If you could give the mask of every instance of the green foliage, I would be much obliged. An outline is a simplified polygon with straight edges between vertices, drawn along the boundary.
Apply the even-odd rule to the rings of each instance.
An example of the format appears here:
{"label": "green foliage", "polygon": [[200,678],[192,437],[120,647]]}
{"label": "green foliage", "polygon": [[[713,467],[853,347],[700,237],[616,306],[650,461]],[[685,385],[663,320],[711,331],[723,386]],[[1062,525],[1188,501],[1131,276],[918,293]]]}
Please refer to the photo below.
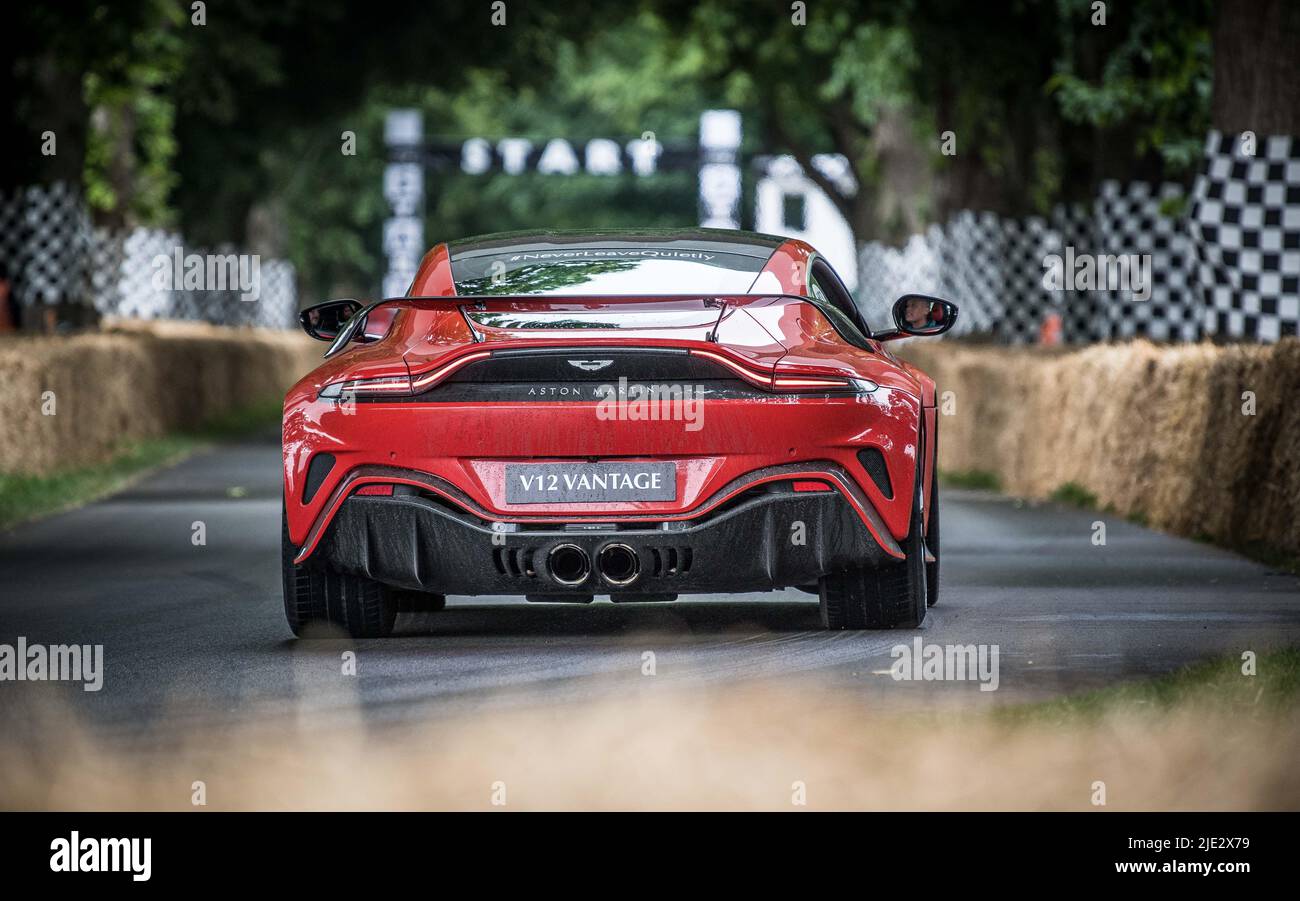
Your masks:
{"label": "green foliage", "polygon": [[948,487],[979,490],[999,491],[1001,487],[1000,477],[995,472],[980,470],[970,470],[968,471],[945,471],[940,473],[940,479],[942,484]]}
{"label": "green foliage", "polygon": [[747,125],[755,126],[747,143],[767,151],[791,152],[807,165],[813,153],[841,152],[849,159],[860,184],[871,185],[881,176],[867,147],[871,131],[886,110],[905,108],[913,99],[910,79],[920,64],[909,28],[867,3],[843,3],[832,6],[809,4],[806,26],[793,24],[789,6],[727,0],[705,0],[680,13],[682,40],[702,48],[700,77],[722,88],[724,101],[745,111]]}
{"label": "green foliage", "polygon": [[906,106],[912,98],[910,80],[919,63],[910,32],[904,27],[876,22],[857,22],[843,10],[829,16],[816,16],[808,26],[808,48],[828,55],[830,74],[818,87],[817,93],[824,100],[832,103],[845,98],[857,121],[867,127],[874,125],[884,109]]}
{"label": "green foliage", "polygon": [[[332,125],[287,129],[281,140],[261,152],[259,160],[281,208],[290,257],[297,266],[304,301],[344,295],[372,296],[381,277],[381,225],[388,211],[380,189],[386,151],[383,142],[383,117],[393,107],[412,106],[423,110],[426,138],[454,143],[471,136],[488,138],[525,137],[539,144],[554,136],[580,142],[599,136],[627,140],[651,130],[662,143],[694,141],[700,111],[723,101],[701,89],[698,70],[704,64],[700,46],[673,38],[659,18],[643,12],[581,41],[558,36],[549,47],[549,77],[521,82],[487,59],[481,67],[465,67],[451,87],[374,87],[357,106],[332,119]],[[426,244],[491,232],[536,228],[674,227],[695,222],[697,200],[694,172],[667,172],[654,176],[557,176],[534,173],[465,175],[455,165],[426,172]],[[356,132],[356,156],[342,155],[340,134],[345,130]]]}
{"label": "green foliage", "polygon": [[1051,493],[1050,499],[1056,502],[1087,509],[1095,509],[1097,505],[1097,496],[1076,482],[1066,482]]}
{"label": "green foliage", "polygon": [[1160,199],[1158,208],[1160,215],[1173,219],[1182,218],[1188,211],[1190,207],[1190,198],[1186,193]]}
{"label": "green foliage", "polygon": [[126,46],[84,77],[84,100],[90,112],[90,127],[87,139],[84,180],[87,201],[94,210],[115,214],[124,220],[155,226],[171,224],[170,195],[177,182],[173,163],[177,150],[174,132],[174,99],[169,91],[181,71],[182,41],[175,32],[181,17],[177,7],[157,1],[152,5],[159,26],[135,32]]}
{"label": "green foliage", "polygon": [[[1054,96],[1065,120],[1106,130],[1129,124],[1135,131],[1135,154],[1158,154],[1172,172],[1187,172],[1198,162],[1205,135],[1209,128],[1213,65],[1211,38],[1213,3],[1208,0],[1174,4],[1156,0],[1142,0],[1123,10],[1112,4],[1121,21],[1101,26],[1089,26],[1089,0],[1059,0],[1062,18],[1063,52],[1044,90]],[[1078,72],[1089,29],[1121,29],[1122,38],[1106,55],[1096,78]]]}
{"label": "green foliage", "polygon": [[[743,111],[746,152],[791,152],[806,162],[815,152],[846,154],[863,189],[856,197],[833,196],[863,237],[907,230],[917,216],[944,215],[946,203],[999,208],[1008,213],[1046,210],[1067,192],[1089,194],[1094,172],[1079,160],[1100,148],[1129,156],[1157,155],[1172,171],[1189,166],[1197,157],[1209,117],[1211,0],[1110,4],[1111,22],[1091,25],[1087,0],[1010,3],[996,13],[967,0],[843,0],[808,4],[806,25],[792,21],[794,9],[762,0],[648,0],[614,9],[591,0],[510,5],[508,27],[494,28],[486,4],[446,2],[433,12],[419,0],[391,0],[380,8],[358,7],[343,0],[230,0],[210,7],[206,25],[191,25],[189,5],[168,0],[125,0],[109,7],[93,0],[24,6],[9,22],[16,85],[32,96],[15,107],[11,122],[29,140],[30,122],[45,121],[51,100],[70,101],[58,114],[85,122],[83,171],[88,199],[100,214],[150,225],[176,225],[195,246],[246,241],[251,230],[274,236],[259,252],[287,254],[297,264],[304,300],[345,293],[367,295],[379,284],[381,223],[387,213],[379,188],[385,157],[382,117],[392,106],[416,105],[425,112],[426,135],[454,140],[469,136],[622,140],[654,132],[659,141],[691,142],[700,112],[720,106]],[[534,227],[678,226],[696,221],[695,176],[690,171],[652,177],[465,176],[452,167],[427,177],[429,243],[461,235]],[[890,161],[878,152],[881,123],[902,121],[924,163],[933,166],[936,196],[905,196],[874,206],[874,195],[889,193]],[[957,132],[958,157],[934,154],[941,129]],[[76,155],[76,129],[60,132],[60,152]],[[344,130],[357,134],[356,156],[339,152]],[[59,78],[74,77],[81,86],[70,99]],[[913,195],[933,190],[925,178],[908,188]]]}

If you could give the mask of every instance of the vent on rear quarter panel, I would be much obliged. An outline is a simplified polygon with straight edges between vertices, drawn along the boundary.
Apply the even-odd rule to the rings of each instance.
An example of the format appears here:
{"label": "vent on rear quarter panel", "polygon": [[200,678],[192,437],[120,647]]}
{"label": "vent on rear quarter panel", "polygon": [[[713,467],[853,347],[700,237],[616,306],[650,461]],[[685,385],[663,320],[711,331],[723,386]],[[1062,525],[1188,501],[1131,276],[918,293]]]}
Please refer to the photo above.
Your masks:
{"label": "vent on rear quarter panel", "polygon": [[875,447],[868,447],[858,453],[859,460],[868,474],[876,485],[887,499],[893,499],[892,485],[887,464],[881,451]]}
{"label": "vent on rear quarter panel", "polygon": [[302,504],[310,503],[315,494],[319,489],[335,464],[335,457],[328,453],[318,453],[311,459],[304,485]]}

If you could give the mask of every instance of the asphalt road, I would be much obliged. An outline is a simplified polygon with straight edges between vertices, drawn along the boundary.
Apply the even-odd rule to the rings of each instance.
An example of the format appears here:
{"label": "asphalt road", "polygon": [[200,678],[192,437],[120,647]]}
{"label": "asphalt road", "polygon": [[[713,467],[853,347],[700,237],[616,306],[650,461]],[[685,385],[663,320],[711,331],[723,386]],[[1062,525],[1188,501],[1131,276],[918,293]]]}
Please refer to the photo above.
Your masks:
{"label": "asphalt road", "polygon": [[[656,683],[689,691],[759,678],[806,679],[821,692],[851,693],[869,703],[972,705],[1041,698],[1162,672],[1209,656],[1300,643],[1300,580],[1218,549],[1153,532],[1104,515],[1050,504],[1029,505],[989,493],[945,491],[942,598],[921,630],[881,633],[820,631],[815,597],[799,592],[703,596],[660,605],[535,605],[518,598],[451,598],[445,612],[400,618],[398,637],[369,641],[295,641],[283,621],[279,582],[279,448],[268,440],[214,449],[150,476],[116,497],[0,534],[0,643],[103,644],[105,659],[104,689],[94,694],[72,688],[0,683],[0,709],[56,690],[109,732],[295,712],[323,716],[346,705],[377,721],[410,719],[490,706],[579,699],[621,690],[642,679],[643,654],[654,652]],[[974,683],[895,682],[888,674],[891,648],[919,636],[927,643],[998,645],[1000,664],[999,690],[982,693]],[[340,692],[340,660],[346,650],[356,651],[357,676]],[[1092,544],[1092,523],[1107,521],[1106,546]],[[190,541],[196,520],[206,525],[206,546]]]}

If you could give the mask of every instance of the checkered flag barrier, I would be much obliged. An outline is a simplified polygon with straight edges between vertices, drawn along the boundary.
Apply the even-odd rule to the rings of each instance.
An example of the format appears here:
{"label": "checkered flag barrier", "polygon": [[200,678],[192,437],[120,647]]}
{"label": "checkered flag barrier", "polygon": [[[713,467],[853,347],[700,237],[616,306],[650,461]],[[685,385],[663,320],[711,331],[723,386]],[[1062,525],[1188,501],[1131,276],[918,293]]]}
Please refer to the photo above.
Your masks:
{"label": "checkered flag barrier", "polygon": [[1059,235],[1040,217],[1017,222],[990,213],[960,212],[943,226],[933,226],[922,236],[914,236],[901,250],[874,243],[864,247],[859,264],[859,295],[872,310],[908,292],[931,294],[955,299],[963,311],[952,334],[980,333],[993,334],[1011,343],[1032,342],[1054,298],[1043,286],[1043,256],[1059,243]]}
{"label": "checkered flag barrier", "polygon": [[[1067,290],[1060,292],[1047,291],[1048,299],[1047,314],[1056,313],[1061,316],[1062,338],[1066,343],[1079,344],[1106,339],[1110,334],[1110,316],[1105,297],[1099,292]],[[1048,232],[1044,240],[1044,254],[1064,255],[1073,247],[1078,253],[1099,246],[1096,221],[1091,208],[1080,204],[1059,205],[1053,209]]]}
{"label": "checkered flag barrier", "polygon": [[0,270],[11,283],[14,298],[22,306],[59,302],[78,293],[86,275],[86,265],[91,239],[89,219],[77,193],[63,182],[48,186],[32,186],[19,188],[7,196],[0,196]]}
{"label": "checkered flag barrier", "polygon": [[[1244,156],[1241,136],[1210,133],[1204,163],[1189,196],[1180,184],[1103,183],[1091,207],[1058,206],[1048,218],[1007,219],[990,213],[961,212],[899,249],[873,242],[861,251],[859,295],[871,309],[907,292],[933,293],[953,299],[963,310],[955,333],[980,332],[1017,344],[1035,340],[1046,318],[1059,314],[1063,339],[1074,344],[1145,336],[1160,341],[1195,341],[1206,335],[1268,342],[1297,333],[1300,320],[1300,141],[1282,135],[1259,138],[1260,157]],[[1064,258],[1068,250],[1076,258],[1150,257],[1148,299],[1106,282],[1078,290],[1069,282],[1059,291],[1044,287],[1045,263],[1051,253]],[[924,255],[913,245],[923,240]]]}
{"label": "checkered flag barrier", "polygon": [[1097,291],[1109,319],[1109,337],[1123,339],[1139,336],[1166,341],[1194,341],[1199,339],[1202,308],[1192,287],[1191,242],[1186,219],[1179,214],[1185,205],[1185,192],[1181,185],[1167,183],[1156,188],[1144,183],[1133,183],[1122,188],[1117,182],[1105,182],[1094,207],[1096,253],[1150,256],[1150,297],[1146,300],[1135,299],[1129,291],[1101,288]]}
{"label": "checkered flag barrier", "polygon": [[[293,267],[288,261],[259,259],[252,298],[244,301],[238,288],[185,288],[184,272],[187,261],[198,256],[207,271],[209,261],[227,274],[238,270],[240,256],[236,248],[226,245],[207,250],[185,246],[180,234],[158,230],[139,228],[123,234],[98,233],[97,237],[105,268],[97,270],[106,287],[94,293],[96,306],[102,314],[144,319],[172,319],[206,321],[229,326],[247,325],[274,328],[292,328],[296,322],[298,300]],[[170,273],[170,279],[158,273]]]}
{"label": "checkered flag barrier", "polygon": [[1194,184],[1189,222],[1194,280],[1207,334],[1267,341],[1297,334],[1300,323],[1300,139],[1292,136],[1261,136],[1251,142],[1246,135],[1211,132],[1206,139],[1203,167]]}
{"label": "checkered flag barrier", "polygon": [[913,236],[901,251],[871,243],[864,248],[859,261],[859,290],[862,297],[868,299],[867,308],[876,313],[869,325],[883,328],[889,325],[887,312],[883,318],[879,311],[888,309],[888,305],[902,292],[938,293],[942,284],[940,277],[942,267],[936,244],[932,243],[932,234],[928,231],[926,235]]}
{"label": "checkered flag barrier", "polygon": [[236,247],[224,246],[209,250],[185,246],[181,235],[157,229],[137,228],[119,232],[93,228],[79,195],[64,184],[28,187],[0,197],[0,267],[12,283],[14,296],[21,307],[60,304],[92,306],[100,315],[145,319],[186,319],[230,326],[246,325],[273,328],[295,328],[298,308],[295,273],[291,262],[258,257],[256,269],[251,268],[251,258],[243,258],[246,273],[257,276],[247,293],[233,287],[186,288],[182,270],[162,279],[159,274],[165,259],[174,267],[178,251],[182,262],[195,255],[203,259],[203,276],[199,283],[207,285],[214,268],[236,273],[242,257]]}
{"label": "checkered flag barrier", "polygon": [[997,331],[1005,294],[999,256],[990,251],[990,241],[1000,241],[1000,220],[991,213],[960,212],[943,227],[933,226],[929,232],[932,244],[938,246],[942,263],[940,285],[935,293],[940,296],[961,298],[961,314],[954,329],[955,334],[974,332],[993,333]]}
{"label": "checkered flag barrier", "polygon": [[[944,225],[930,228],[925,237],[926,265],[916,266],[911,241],[902,251],[873,243],[863,250],[859,285],[863,298],[895,297],[907,292],[932,293],[955,300],[963,312],[954,333],[984,333],[1013,344],[1035,342],[1047,318],[1059,316],[1063,340],[1074,344],[1140,336],[1161,340],[1195,340],[1199,338],[1200,308],[1190,284],[1190,241],[1182,221],[1161,211],[1180,206],[1182,193],[1178,185],[1166,185],[1153,192],[1148,185],[1105,182],[1091,210],[1078,206],[1057,206],[1050,217],[1006,218],[990,213],[960,212]],[[1052,254],[1063,262],[1089,256],[1150,255],[1150,297],[1144,301],[1108,283],[1078,290],[1070,280],[1059,291],[1045,285],[1046,262]]]}

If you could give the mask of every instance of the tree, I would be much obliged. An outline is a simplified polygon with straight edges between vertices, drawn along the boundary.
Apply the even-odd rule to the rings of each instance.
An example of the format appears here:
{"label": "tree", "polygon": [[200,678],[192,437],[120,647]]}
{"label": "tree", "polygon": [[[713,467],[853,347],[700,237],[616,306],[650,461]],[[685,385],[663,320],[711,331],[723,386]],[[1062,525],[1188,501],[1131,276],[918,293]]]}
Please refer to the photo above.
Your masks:
{"label": "tree", "polygon": [[[908,33],[886,17],[887,3],[855,2],[834,5],[708,0],[699,3],[666,3],[663,9],[663,20],[674,24],[683,40],[702,49],[706,65],[700,74],[715,85],[730,106],[741,108],[756,126],[761,150],[789,152],[799,161],[807,176],[826,193],[863,242],[878,235],[885,217],[880,210],[878,156],[871,151],[880,121],[907,104],[906,79],[915,62]],[[849,161],[856,181],[856,190],[845,191],[812,164],[817,153],[840,153]],[[911,209],[898,218],[915,225]]]}
{"label": "tree", "polygon": [[[380,228],[387,211],[380,187],[385,155],[381,132],[386,112],[395,107],[415,107],[423,111],[426,137],[453,144],[470,136],[486,138],[528,137],[537,145],[556,136],[574,141],[579,152],[587,138],[633,139],[650,130],[665,146],[693,144],[701,111],[722,101],[702,87],[700,49],[675,41],[665,23],[651,12],[634,10],[623,19],[607,15],[598,33],[552,37],[544,77],[517,78],[487,58],[467,66],[456,81],[446,84],[376,85],[359,105],[311,128],[292,129],[278,146],[264,152],[261,161],[284,224],[288,254],[298,266],[301,291],[307,296],[371,293],[381,277]],[[632,174],[556,176],[536,173],[464,175],[455,162],[426,171],[426,243],[489,232],[533,228],[675,227],[694,221],[698,197],[694,171],[665,171],[647,178]],[[341,156],[338,138],[344,128],[357,134],[357,156]]]}
{"label": "tree", "polygon": [[[766,146],[791,153],[847,219],[859,240],[901,240],[956,208],[983,208],[1014,215],[1029,212],[1054,185],[1050,149],[1055,112],[1042,91],[1056,51],[1056,8],[1050,3],[1014,3],[1000,9],[956,0],[806,4],[806,25],[792,20],[791,5],[755,2],[741,4],[712,0],[679,11],[713,64],[709,74],[725,85],[735,102],[755,109]],[[817,152],[839,152],[852,163],[857,190],[848,193],[816,171],[811,160]],[[941,135],[949,131],[955,136],[956,155],[941,156]]]}
{"label": "tree", "polygon": [[1064,147],[1069,160],[1069,182],[1082,188],[1089,197],[1101,179],[1161,181],[1173,177],[1189,178],[1199,161],[1209,122],[1212,63],[1210,29],[1213,12],[1211,0],[1172,4],[1158,0],[1142,0],[1129,6],[1111,5],[1105,25],[1094,25],[1088,0],[1069,0],[1062,4],[1061,46],[1055,73],[1047,85],[1067,123],[1081,128]]}
{"label": "tree", "polygon": [[1259,135],[1289,135],[1300,141],[1300,4],[1290,0],[1220,0],[1213,28],[1214,56],[1213,125],[1220,130],[1231,134],[1249,130]]}
{"label": "tree", "polygon": [[[5,26],[0,29],[0,54],[7,64],[0,68],[0,93],[13,98],[13,104],[5,104],[4,120],[9,162],[0,172],[0,189],[59,180],[81,185],[85,170],[92,106],[87,97],[86,84],[90,79],[106,90],[117,84],[122,73],[133,72],[143,81],[151,80],[144,74],[158,48],[139,41],[139,37],[168,15],[161,0],[123,0],[110,6],[94,0],[69,0],[55,4],[21,4],[6,12]],[[55,154],[47,153],[46,133],[53,134]]]}

